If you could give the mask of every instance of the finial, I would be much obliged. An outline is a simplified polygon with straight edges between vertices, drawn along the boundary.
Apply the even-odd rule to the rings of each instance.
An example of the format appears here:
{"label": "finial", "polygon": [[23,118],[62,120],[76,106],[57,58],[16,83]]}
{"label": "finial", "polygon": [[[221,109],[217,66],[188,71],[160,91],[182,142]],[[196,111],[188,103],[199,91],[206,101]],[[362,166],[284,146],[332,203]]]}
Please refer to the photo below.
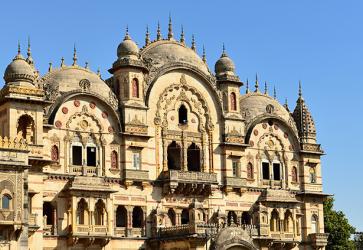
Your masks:
{"label": "finial", "polygon": [[51,72],[52,70],[52,62],[50,62],[49,65],[48,72]]}
{"label": "finial", "polygon": [[203,46],[203,50],[202,59],[205,64],[206,62],[206,54],[204,44]]}
{"label": "finial", "polygon": [[191,49],[195,51],[196,51],[195,37],[193,33],[192,38],[192,42]]}
{"label": "finial", "polygon": [[61,65],[59,66],[64,67],[64,57],[62,57],[61,60]]}
{"label": "finial", "polygon": [[162,39],[161,34],[160,26],[160,22],[158,20],[157,34],[157,41],[161,40]]}
{"label": "finial", "polygon": [[181,28],[180,43],[185,44],[184,31],[183,26],[182,24]]}
{"label": "finial", "polygon": [[223,57],[227,56],[226,49],[225,50],[225,45],[223,42],[222,49],[222,53],[221,57]]}
{"label": "finial", "polygon": [[169,12],[169,17],[168,32],[168,38],[170,41],[173,37],[172,26],[172,22],[171,15]]}
{"label": "finial", "polygon": [[250,91],[249,90],[249,81],[247,77],[246,84],[246,93],[247,95]]}
{"label": "finial", "polygon": [[148,25],[147,24],[146,29],[145,42],[145,46],[149,45],[150,43],[150,37]]}
{"label": "finial", "polygon": [[286,110],[289,110],[288,103],[288,101],[286,97],[285,100],[284,106]]}
{"label": "finial", "polygon": [[97,75],[100,77],[101,77],[100,68],[98,67],[97,71]]}
{"label": "finial", "polygon": [[264,94],[267,95],[267,82],[265,80],[264,89]]}
{"label": "finial", "polygon": [[78,65],[77,64],[77,55],[76,44],[74,44],[74,49],[73,58],[73,62],[72,66]]}
{"label": "finial", "polygon": [[255,86],[255,91],[256,93],[259,92],[259,86],[257,73],[256,72]]}
{"label": "finial", "polygon": [[299,79],[299,94],[298,92],[299,98],[302,98],[302,91],[301,82]]}
{"label": "finial", "polygon": [[86,60],[85,65],[85,69],[88,69],[89,68],[88,65],[89,64]]}
{"label": "finial", "polygon": [[22,54],[21,53],[21,49],[20,42],[18,39],[18,55]]}
{"label": "finial", "polygon": [[124,42],[126,40],[130,40],[131,39],[129,35],[129,31],[128,26],[127,24],[125,33]]}
{"label": "finial", "polygon": [[273,97],[276,101],[277,98],[276,89],[274,85],[274,92]]}

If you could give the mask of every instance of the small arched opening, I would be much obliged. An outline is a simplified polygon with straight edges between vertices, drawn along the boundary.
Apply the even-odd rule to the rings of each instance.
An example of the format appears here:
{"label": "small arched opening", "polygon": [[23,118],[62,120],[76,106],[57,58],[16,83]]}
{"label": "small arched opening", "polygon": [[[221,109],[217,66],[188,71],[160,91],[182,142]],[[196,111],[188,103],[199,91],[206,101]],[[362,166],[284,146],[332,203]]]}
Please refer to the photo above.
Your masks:
{"label": "small arched opening", "polygon": [[135,98],[139,98],[139,82],[137,78],[134,78],[132,81],[132,97]]}
{"label": "small arched opening", "polygon": [[277,211],[275,210],[273,210],[271,214],[270,223],[270,231],[275,232],[280,231],[279,215]]}
{"label": "small arched opening", "polygon": [[135,206],[132,213],[132,227],[135,228],[142,228],[143,226],[143,219],[144,221],[143,211],[140,206]]}
{"label": "small arched opening", "polygon": [[246,211],[245,210],[242,214],[241,221],[243,226],[244,225],[250,225],[251,223],[251,218],[250,214]]}
{"label": "small arched opening", "polygon": [[189,210],[187,209],[183,209],[181,215],[181,224],[189,224]]}
{"label": "small arched opening", "polygon": [[118,169],[118,154],[114,149],[111,153],[111,168],[114,169]]}
{"label": "small arched opening", "polygon": [[23,138],[29,143],[34,144],[35,142],[35,126],[34,121],[32,117],[28,115],[23,115],[18,119],[17,130],[17,134],[21,136]]}
{"label": "small arched opening", "polygon": [[123,206],[118,206],[116,212],[116,227],[126,227],[127,225],[127,211],[125,207]]}
{"label": "small arched opening", "polygon": [[105,221],[106,213],[105,204],[100,198],[95,205],[94,217],[95,221],[95,225],[105,225]]}
{"label": "small arched opening", "polygon": [[78,203],[77,208],[77,214],[76,212],[77,218],[77,224],[84,225],[88,224],[88,205],[86,201],[82,198]]}
{"label": "small arched opening", "polygon": [[228,226],[233,225],[231,224],[236,224],[238,223],[237,218],[237,214],[233,211],[229,211],[227,217],[228,215],[227,220]]}
{"label": "small arched opening", "polygon": [[176,225],[176,216],[175,211],[171,208],[169,208],[167,215],[168,213],[168,217],[172,226]]}
{"label": "small arched opening", "polygon": [[188,147],[187,152],[187,165],[188,171],[195,171],[199,172],[201,171],[200,160],[200,150],[198,146],[194,143],[193,143]]}
{"label": "small arched opening", "polygon": [[182,104],[179,108],[178,112],[179,120],[179,124],[187,124],[188,122],[188,111],[184,104]]}
{"label": "small arched opening", "polygon": [[181,170],[181,147],[174,141],[168,146],[167,151],[167,157],[168,169],[177,170]]}
{"label": "small arched opening", "polygon": [[232,111],[236,111],[237,109],[236,94],[233,92],[231,92],[230,95],[230,108]]}

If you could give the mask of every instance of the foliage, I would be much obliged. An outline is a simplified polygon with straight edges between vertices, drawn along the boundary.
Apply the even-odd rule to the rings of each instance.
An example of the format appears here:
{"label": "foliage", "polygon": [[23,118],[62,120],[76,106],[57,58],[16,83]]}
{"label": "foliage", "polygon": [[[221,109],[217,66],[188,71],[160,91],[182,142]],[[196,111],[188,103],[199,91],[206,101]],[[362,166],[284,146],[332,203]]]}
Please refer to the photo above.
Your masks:
{"label": "foliage", "polygon": [[350,240],[351,234],[355,233],[355,228],[349,224],[348,220],[345,215],[342,211],[335,211],[333,208],[334,199],[330,197],[324,202],[324,215],[325,233],[329,233],[328,244],[326,248],[328,250],[339,250],[356,249],[354,242]]}

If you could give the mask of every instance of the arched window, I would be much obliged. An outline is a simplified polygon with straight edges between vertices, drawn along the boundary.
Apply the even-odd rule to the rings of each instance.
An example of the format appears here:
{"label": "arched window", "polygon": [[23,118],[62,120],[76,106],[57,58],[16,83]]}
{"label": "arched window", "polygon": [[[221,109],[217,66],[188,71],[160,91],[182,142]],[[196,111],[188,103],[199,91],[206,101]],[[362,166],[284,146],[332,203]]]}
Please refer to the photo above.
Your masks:
{"label": "arched window", "polygon": [[187,209],[183,209],[181,215],[181,224],[189,224],[189,210]]}
{"label": "arched window", "polygon": [[245,210],[242,214],[242,216],[241,221],[243,225],[250,225],[251,223],[251,218],[250,214],[246,211]]}
{"label": "arched window", "polygon": [[284,230],[285,232],[289,232],[289,233],[293,232],[293,219],[292,214],[290,210],[287,210],[285,214],[284,221]]}
{"label": "arched window", "polygon": [[135,206],[133,210],[132,217],[132,227],[135,228],[142,228],[143,226],[143,222],[144,220],[143,211],[140,206]]}
{"label": "arched window", "polygon": [[187,165],[188,171],[196,171],[200,172],[201,171],[200,160],[200,150],[198,146],[194,143],[193,143],[188,147],[187,152]]}
{"label": "arched window", "polygon": [[315,167],[310,167],[309,171],[310,183],[316,183],[316,171]]}
{"label": "arched window", "polygon": [[227,222],[229,227],[231,224],[235,224],[239,223],[237,221],[237,216],[235,212],[233,211],[229,211],[227,217]]}
{"label": "arched window", "polygon": [[283,179],[281,177],[281,167],[280,163],[275,163],[277,162],[273,163],[273,179],[275,180],[279,180]]}
{"label": "arched window", "polygon": [[86,156],[87,166],[91,166],[95,167],[97,163],[96,161],[97,157],[97,149],[96,147],[93,143],[86,146],[86,151],[87,155]]}
{"label": "arched window", "polygon": [[106,211],[104,202],[100,199],[99,199],[95,205],[94,218],[95,216],[95,225],[104,225],[105,223],[105,221]]}
{"label": "arched window", "polygon": [[171,207],[168,211],[168,215],[170,222],[172,226],[176,225],[176,216],[175,212]]}
{"label": "arched window", "polygon": [[271,214],[270,225],[270,231],[275,232],[280,231],[279,215],[277,211],[275,210],[273,210]]}
{"label": "arched window", "polygon": [[312,215],[311,220],[311,233],[318,233],[319,230],[318,225],[318,219],[317,215],[313,214],[315,215]]}
{"label": "arched window", "polygon": [[80,166],[84,165],[83,164],[83,146],[81,142],[81,139],[77,136],[76,135],[73,139],[71,146],[71,165]]}
{"label": "arched window", "polygon": [[54,221],[53,220],[53,207],[51,203],[52,202],[44,202],[43,205],[43,215],[44,221],[45,221],[47,225],[53,225]]}
{"label": "arched window", "polygon": [[230,106],[231,104],[230,108],[232,111],[236,111],[237,109],[236,98],[236,94],[233,92],[231,92],[230,97]]}
{"label": "arched window", "polygon": [[182,104],[179,108],[178,112],[179,118],[179,124],[187,124],[188,122],[188,111],[184,105]]}
{"label": "arched window", "polygon": [[291,174],[292,178],[292,182],[293,182],[297,183],[298,181],[297,169],[294,165],[294,167],[292,167],[292,171]]}
{"label": "arched window", "polygon": [[35,142],[34,138],[35,134],[34,121],[32,117],[28,115],[23,115],[19,118],[17,126],[17,134],[24,138],[28,143],[30,143],[34,144]]}
{"label": "arched window", "polygon": [[89,224],[88,223],[88,206],[85,200],[83,198],[78,202],[77,211],[77,223],[81,225]]}
{"label": "arched window", "polygon": [[267,162],[262,162],[262,179],[267,180],[271,179],[270,178],[270,176],[269,163]]}
{"label": "arched window", "polygon": [[247,179],[253,179],[254,177],[254,172],[252,163],[249,162],[247,165]]}
{"label": "arched window", "polygon": [[111,153],[111,168],[113,169],[117,169],[118,167],[118,155],[116,151],[114,149]]}
{"label": "arched window", "polygon": [[51,148],[51,160],[55,162],[58,162],[59,160],[59,151],[57,146],[55,145],[54,144]]}
{"label": "arched window", "polygon": [[181,147],[174,141],[168,146],[167,151],[167,153],[168,169],[179,170],[181,170]]}
{"label": "arched window", "polygon": [[132,97],[137,98],[139,98],[139,82],[137,78],[134,78],[132,81]]}
{"label": "arched window", "polygon": [[127,211],[125,207],[123,206],[118,206],[116,212],[116,227],[126,227],[127,225]]}
{"label": "arched window", "polygon": [[11,203],[12,197],[8,194],[4,194],[2,197],[2,207],[0,208],[5,209],[10,209],[12,208]]}

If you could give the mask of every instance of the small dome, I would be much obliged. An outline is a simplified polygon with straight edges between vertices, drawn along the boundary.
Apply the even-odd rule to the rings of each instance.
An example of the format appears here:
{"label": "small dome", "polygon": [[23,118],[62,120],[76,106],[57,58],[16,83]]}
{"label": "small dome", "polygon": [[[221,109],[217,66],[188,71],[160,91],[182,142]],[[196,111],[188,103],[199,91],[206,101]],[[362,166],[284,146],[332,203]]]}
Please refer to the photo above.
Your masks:
{"label": "small dome", "polygon": [[21,54],[18,54],[13,60],[7,67],[5,71],[4,78],[4,79],[6,83],[20,81],[33,82],[35,78],[34,70],[29,64],[23,57]]}
{"label": "small dome", "polygon": [[235,67],[234,63],[228,55],[224,52],[223,52],[219,60],[216,62],[215,67],[215,72],[217,76],[222,75],[226,75],[224,74],[230,75],[234,75]]}
{"label": "small dome", "polygon": [[139,49],[135,42],[132,40],[128,34],[127,32],[126,35],[124,39],[119,45],[117,49],[117,54],[118,58],[120,58],[135,55],[133,56],[137,56],[139,52]]}

